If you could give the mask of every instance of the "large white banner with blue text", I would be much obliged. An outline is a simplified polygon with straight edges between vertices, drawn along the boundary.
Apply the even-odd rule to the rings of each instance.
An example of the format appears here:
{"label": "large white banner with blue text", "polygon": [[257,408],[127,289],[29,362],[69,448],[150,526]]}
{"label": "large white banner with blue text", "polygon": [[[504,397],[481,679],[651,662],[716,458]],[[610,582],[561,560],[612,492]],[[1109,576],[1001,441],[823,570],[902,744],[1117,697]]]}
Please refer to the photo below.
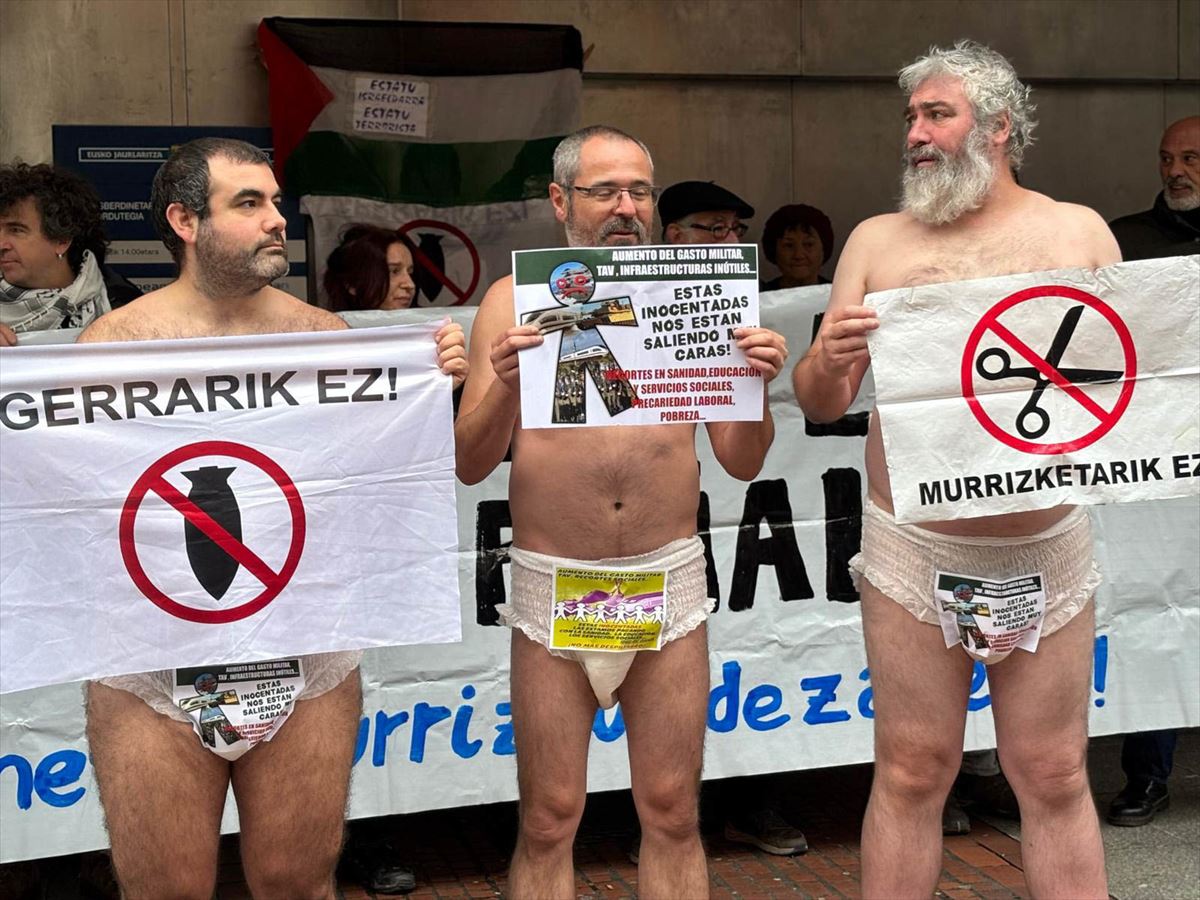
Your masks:
{"label": "large white banner with blue text", "polygon": [[[709,621],[712,687],[704,778],[859,763],[872,759],[872,707],[855,592],[844,566],[858,544],[858,514],[865,485],[862,463],[870,391],[837,424],[808,424],[795,404],[786,372],[769,387],[778,434],[763,471],[751,485],[734,481],[717,466],[703,436],[699,440],[704,500],[701,512],[712,542],[711,579],[721,602]],[[490,625],[508,577],[501,544],[509,539],[506,499],[507,463],[479,486],[457,487],[463,644],[367,651],[364,667],[365,702],[352,790],[352,817],[512,800],[517,794],[509,701],[507,629]],[[1200,724],[1200,567],[1194,552],[1200,533],[1200,507],[1191,499],[1092,508],[1099,560],[1107,578],[1099,591],[1091,717],[1092,734]],[[79,684],[0,696],[0,858],[7,860],[72,852],[105,845],[100,809],[85,746]],[[762,323],[787,335],[792,359],[799,359],[828,300],[828,286],[762,295]],[[628,786],[627,753],[619,707],[596,717],[589,775],[590,790]],[[994,740],[983,666],[977,666],[968,715],[967,746],[990,746]],[[383,323],[396,314],[370,313],[355,324]],[[468,328],[473,310],[450,312]],[[230,801],[224,828],[237,828]]]}

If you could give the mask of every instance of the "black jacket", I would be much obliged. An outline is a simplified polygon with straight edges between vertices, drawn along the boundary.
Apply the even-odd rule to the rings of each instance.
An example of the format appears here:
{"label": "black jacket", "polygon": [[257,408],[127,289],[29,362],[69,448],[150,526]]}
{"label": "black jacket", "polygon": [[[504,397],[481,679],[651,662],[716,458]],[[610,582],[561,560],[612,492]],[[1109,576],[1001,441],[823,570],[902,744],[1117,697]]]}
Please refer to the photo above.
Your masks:
{"label": "black jacket", "polygon": [[1109,224],[1119,246],[1125,261],[1153,258],[1200,254],[1200,211],[1185,213],[1175,212],[1167,207],[1164,194],[1160,191],[1151,210],[1119,218]]}

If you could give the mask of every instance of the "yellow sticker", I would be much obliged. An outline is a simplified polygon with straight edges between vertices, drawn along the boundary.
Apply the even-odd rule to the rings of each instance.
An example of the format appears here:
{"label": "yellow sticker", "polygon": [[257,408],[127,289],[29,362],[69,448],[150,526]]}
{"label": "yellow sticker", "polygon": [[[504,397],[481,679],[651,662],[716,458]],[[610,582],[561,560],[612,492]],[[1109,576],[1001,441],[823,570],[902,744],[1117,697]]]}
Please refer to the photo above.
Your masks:
{"label": "yellow sticker", "polygon": [[551,649],[605,651],[656,650],[660,648],[666,611],[666,571],[637,571],[555,567],[555,589],[551,607]]}

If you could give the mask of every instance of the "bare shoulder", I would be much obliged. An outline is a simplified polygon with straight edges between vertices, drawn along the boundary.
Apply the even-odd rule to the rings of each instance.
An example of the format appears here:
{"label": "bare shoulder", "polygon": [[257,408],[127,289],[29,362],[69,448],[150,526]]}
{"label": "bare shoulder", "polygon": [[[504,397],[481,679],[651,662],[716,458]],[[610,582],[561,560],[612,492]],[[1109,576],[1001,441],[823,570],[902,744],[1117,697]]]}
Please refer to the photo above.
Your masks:
{"label": "bare shoulder", "polygon": [[333,313],[301,300],[290,294],[271,287],[263,289],[266,293],[267,306],[271,311],[269,318],[275,325],[270,331],[288,332],[344,330],[349,327],[342,318]]}
{"label": "bare shoulder", "polygon": [[1095,266],[1111,265],[1121,261],[1121,254],[1115,238],[1106,222],[1095,210],[1079,204],[1052,201],[1054,208],[1054,216],[1059,225],[1059,233],[1074,235],[1076,240],[1093,259],[1091,264]]}
{"label": "bare shoulder", "polygon": [[167,286],[143,295],[93,321],[77,338],[77,342],[108,342],[151,339],[172,336],[171,331],[164,323],[172,316],[169,311],[172,305],[171,286]]}

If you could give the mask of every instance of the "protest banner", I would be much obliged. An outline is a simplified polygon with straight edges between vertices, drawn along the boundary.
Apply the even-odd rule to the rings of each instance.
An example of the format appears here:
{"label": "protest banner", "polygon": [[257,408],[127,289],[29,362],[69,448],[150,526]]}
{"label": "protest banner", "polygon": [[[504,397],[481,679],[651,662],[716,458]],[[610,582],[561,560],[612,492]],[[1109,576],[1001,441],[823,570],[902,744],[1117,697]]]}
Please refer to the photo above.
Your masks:
{"label": "protest banner", "polygon": [[459,640],[450,381],[437,370],[431,324],[360,331],[11,348],[5,352],[0,389],[0,568],[5,573],[0,601],[0,693],[93,677],[375,646]]}
{"label": "protest banner", "polygon": [[752,245],[719,244],[558,249],[514,252],[514,310],[518,324],[535,324],[546,339],[540,346],[523,350],[520,359],[522,426],[526,429],[586,425],[640,425],[685,422],[756,420],[762,419],[763,387],[761,376],[736,345],[735,328],[758,326],[757,249]]}
{"label": "protest banner", "polygon": [[[874,398],[869,372],[862,395],[842,420],[824,425],[804,420],[785,372],[768,391],[778,433],[763,470],[753,483],[740,482],[722,472],[701,432],[697,442],[703,491],[697,526],[711,539],[710,592],[719,602],[709,622],[711,686],[703,775],[706,779],[868,762],[872,757],[872,688],[863,650],[857,598],[845,564],[857,548],[865,478],[862,462],[867,420]],[[509,632],[496,624],[494,606],[507,597],[505,544],[510,538],[507,496],[508,463],[476,486],[457,486],[459,577],[464,625],[462,644],[367,650],[364,661],[364,710],[358,734],[350,809],[353,818],[514,800],[517,795],[508,675]],[[1200,577],[1194,551],[1200,536],[1200,505],[1188,499],[1093,507],[1098,562],[1106,578],[1099,589],[1089,730],[1094,735],[1200,725],[1200,654]],[[71,684],[0,696],[0,861],[59,854],[105,846],[106,839],[83,731],[80,686]],[[822,286],[763,294],[762,324],[788,336],[794,360],[802,355],[827,304],[830,288]],[[620,707],[596,714],[588,770],[589,791],[628,788],[628,752]],[[968,704],[967,749],[994,745],[987,674],[976,665]],[[434,318],[434,311],[391,313],[374,311],[347,316],[355,325],[381,324],[405,316]],[[475,310],[451,310],[450,315],[469,329]],[[227,802],[223,830],[238,828],[234,805]]]}
{"label": "protest banner", "polygon": [[1094,270],[1068,269],[890,290],[869,295],[865,302],[879,314],[880,328],[868,338],[897,521],[906,522],[953,519],[1048,508],[1063,504],[1095,504],[1187,496],[1200,494],[1200,354],[1200,255],[1129,262]]}

